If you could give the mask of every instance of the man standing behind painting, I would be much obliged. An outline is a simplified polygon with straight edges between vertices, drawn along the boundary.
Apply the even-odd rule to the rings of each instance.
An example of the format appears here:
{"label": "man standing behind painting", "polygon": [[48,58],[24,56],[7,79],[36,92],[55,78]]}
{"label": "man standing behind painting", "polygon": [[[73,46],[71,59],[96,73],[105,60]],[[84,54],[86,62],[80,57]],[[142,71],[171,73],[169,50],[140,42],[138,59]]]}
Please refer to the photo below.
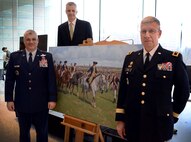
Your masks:
{"label": "man standing behind painting", "polygon": [[[56,104],[57,94],[56,80],[53,62],[52,56],[50,53],[42,51],[37,49],[38,43],[38,37],[35,31],[31,30],[27,30],[24,35],[25,50],[22,50],[11,53],[9,62],[7,68],[6,78],[5,85],[5,101],[7,102],[7,106],[8,110],[16,112],[18,119],[20,131],[20,142],[30,142],[30,129],[32,124],[34,125],[37,135],[37,139],[36,137],[37,142],[48,142],[48,110],[55,108]],[[15,90],[15,94],[13,93]]]}
{"label": "man standing behind painting", "polygon": [[78,45],[83,43],[83,41],[89,39],[89,38],[93,39],[92,33],[92,29],[90,23],[86,21],[80,20],[77,17],[76,19],[77,9],[77,5],[73,2],[68,2],[66,5],[66,12],[68,19],[68,21],[62,24],[58,27],[58,35],[57,46],[78,46]]}

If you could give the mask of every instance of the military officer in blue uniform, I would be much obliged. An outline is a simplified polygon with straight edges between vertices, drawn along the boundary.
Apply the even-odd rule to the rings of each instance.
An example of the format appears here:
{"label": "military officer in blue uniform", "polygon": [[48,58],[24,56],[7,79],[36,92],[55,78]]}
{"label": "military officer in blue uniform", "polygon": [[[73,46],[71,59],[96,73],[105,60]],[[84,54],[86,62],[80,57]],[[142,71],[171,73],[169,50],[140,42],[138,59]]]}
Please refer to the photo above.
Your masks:
{"label": "military officer in blue uniform", "polygon": [[[119,88],[117,105],[116,112],[117,129],[118,133],[123,139],[127,139],[128,142],[165,142],[169,141],[172,137],[173,133],[173,129],[174,123],[178,122],[178,116],[183,110],[189,97],[189,87],[188,76],[186,72],[186,67],[182,60],[182,56],[179,52],[174,52],[164,49],[158,42],[162,32],[160,28],[160,22],[157,18],[150,16],[143,18],[140,26],[141,30],[140,32],[141,40],[144,49],[137,51],[128,54],[125,58],[122,70]],[[146,55],[148,56],[146,60]]]}
{"label": "military officer in blue uniform", "polygon": [[35,31],[31,30],[27,30],[24,35],[24,39],[25,49],[20,51],[18,51],[11,53],[10,58],[7,69],[5,85],[5,101],[7,102],[7,106],[8,110],[12,111],[16,111],[18,119],[20,131],[20,142],[30,142],[30,131],[31,125],[34,125],[37,135],[37,139],[36,137],[37,142],[48,142],[48,113],[49,109],[52,109],[56,107],[57,93],[56,80],[54,68],[52,56],[50,53],[42,51],[37,49],[38,43],[38,37]]}

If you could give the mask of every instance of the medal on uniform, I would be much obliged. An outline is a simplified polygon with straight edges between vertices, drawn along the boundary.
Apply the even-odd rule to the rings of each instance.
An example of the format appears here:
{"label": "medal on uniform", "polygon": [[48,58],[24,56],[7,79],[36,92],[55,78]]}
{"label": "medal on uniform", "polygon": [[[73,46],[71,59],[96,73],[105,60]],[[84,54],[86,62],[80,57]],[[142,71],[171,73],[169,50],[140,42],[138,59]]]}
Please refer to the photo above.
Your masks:
{"label": "medal on uniform", "polygon": [[131,61],[126,69],[126,72],[131,72],[133,64],[133,62]]}
{"label": "medal on uniform", "polygon": [[158,69],[159,70],[168,71],[172,71],[172,63],[170,62],[164,62],[166,63],[159,64],[157,65]]}
{"label": "medal on uniform", "polygon": [[41,55],[41,60],[39,62],[39,66],[42,67],[48,67],[48,62],[46,58],[46,55],[44,54]]}
{"label": "medal on uniform", "polygon": [[158,64],[157,66],[158,70],[162,70],[162,64]]}
{"label": "medal on uniform", "polygon": [[129,85],[129,79],[127,77],[126,80],[127,85]]}
{"label": "medal on uniform", "polygon": [[132,60],[128,66],[128,68],[132,68],[133,63]]}
{"label": "medal on uniform", "polygon": [[15,70],[15,75],[19,76],[17,75],[19,75],[19,71],[17,70]]}

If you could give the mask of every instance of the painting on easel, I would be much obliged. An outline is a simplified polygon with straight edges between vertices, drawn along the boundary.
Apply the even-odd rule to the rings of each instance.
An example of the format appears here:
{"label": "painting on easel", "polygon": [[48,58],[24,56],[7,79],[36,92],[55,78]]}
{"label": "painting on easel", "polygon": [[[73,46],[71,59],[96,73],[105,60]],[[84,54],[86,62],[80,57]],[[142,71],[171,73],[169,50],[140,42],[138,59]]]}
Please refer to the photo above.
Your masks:
{"label": "painting on easel", "polygon": [[55,68],[57,80],[58,94],[58,101],[55,110],[56,111],[69,115],[105,126],[112,128],[115,128],[115,113],[117,97],[118,88],[121,70],[125,56],[128,52],[140,49],[140,45],[114,45],[112,46],[85,46],[79,47],[75,46],[65,47],[50,47],[49,50],[53,55],[53,57]]}

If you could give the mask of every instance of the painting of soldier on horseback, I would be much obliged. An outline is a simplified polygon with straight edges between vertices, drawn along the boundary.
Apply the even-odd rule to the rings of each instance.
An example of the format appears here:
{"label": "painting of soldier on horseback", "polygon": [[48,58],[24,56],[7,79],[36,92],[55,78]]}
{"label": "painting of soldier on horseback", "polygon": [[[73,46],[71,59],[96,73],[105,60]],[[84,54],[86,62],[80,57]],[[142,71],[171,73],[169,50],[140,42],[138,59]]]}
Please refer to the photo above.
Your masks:
{"label": "painting of soldier on horseback", "polygon": [[115,115],[116,101],[120,76],[121,68],[123,63],[123,59],[126,53],[128,53],[126,47],[106,47],[79,47],[62,47],[50,48],[50,52],[53,54],[54,64],[57,79],[58,99],[57,105],[55,111],[61,112],[72,116],[93,122],[106,126],[113,128],[115,128]]}

